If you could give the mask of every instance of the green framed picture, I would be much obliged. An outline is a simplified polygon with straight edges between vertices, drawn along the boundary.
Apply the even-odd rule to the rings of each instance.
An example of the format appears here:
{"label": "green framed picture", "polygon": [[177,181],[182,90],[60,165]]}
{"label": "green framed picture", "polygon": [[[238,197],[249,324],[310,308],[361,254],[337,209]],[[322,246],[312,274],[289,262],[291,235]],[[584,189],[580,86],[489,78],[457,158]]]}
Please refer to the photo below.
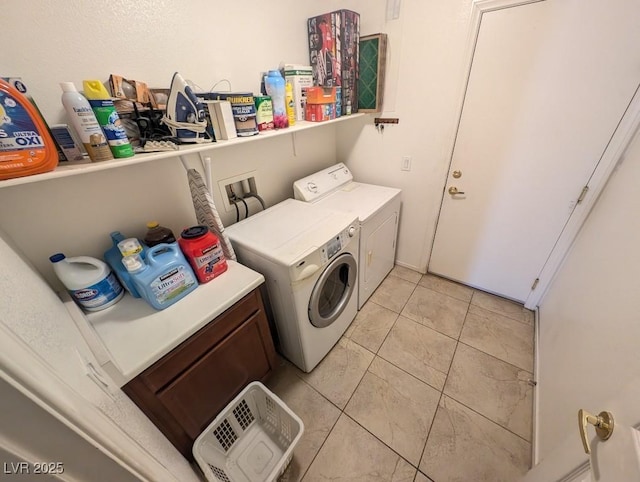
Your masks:
{"label": "green framed picture", "polygon": [[360,53],[359,66],[358,91],[358,110],[361,112],[381,112],[383,101],[387,43],[387,34],[379,33],[360,37],[359,46]]}

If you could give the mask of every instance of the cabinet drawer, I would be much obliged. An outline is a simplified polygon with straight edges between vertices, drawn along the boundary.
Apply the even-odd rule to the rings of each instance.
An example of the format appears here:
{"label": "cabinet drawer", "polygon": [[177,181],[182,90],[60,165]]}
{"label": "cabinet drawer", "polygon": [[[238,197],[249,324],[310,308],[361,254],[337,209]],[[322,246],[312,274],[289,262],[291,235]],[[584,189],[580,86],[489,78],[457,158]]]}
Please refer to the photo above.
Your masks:
{"label": "cabinet drawer", "polygon": [[251,381],[263,379],[272,369],[272,346],[269,340],[264,339],[264,329],[269,330],[263,313],[256,313],[230,336],[210,351],[168,386],[156,395],[159,400],[191,438],[195,439],[227,404]]}
{"label": "cabinet drawer", "polygon": [[254,290],[203,328],[189,338],[152,366],[140,374],[140,379],[148,386],[151,391],[156,392],[164,387],[205,354],[214,346],[236,329],[251,316],[258,312],[265,313],[259,291]]}

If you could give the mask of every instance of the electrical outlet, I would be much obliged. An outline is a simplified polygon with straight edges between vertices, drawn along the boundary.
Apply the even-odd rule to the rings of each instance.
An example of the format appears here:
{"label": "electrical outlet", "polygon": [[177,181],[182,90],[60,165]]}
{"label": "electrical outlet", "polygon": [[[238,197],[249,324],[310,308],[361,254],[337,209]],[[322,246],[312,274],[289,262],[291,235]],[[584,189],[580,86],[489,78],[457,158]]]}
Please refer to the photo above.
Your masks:
{"label": "electrical outlet", "polygon": [[249,192],[258,194],[258,190],[256,180],[256,171],[252,171],[245,173],[218,181],[221,197],[226,211],[229,212],[235,211],[234,203],[232,201],[233,197],[240,198]]}
{"label": "electrical outlet", "polygon": [[412,159],[411,156],[404,156],[402,157],[401,166],[401,170],[404,171],[410,171],[411,169],[411,163]]}

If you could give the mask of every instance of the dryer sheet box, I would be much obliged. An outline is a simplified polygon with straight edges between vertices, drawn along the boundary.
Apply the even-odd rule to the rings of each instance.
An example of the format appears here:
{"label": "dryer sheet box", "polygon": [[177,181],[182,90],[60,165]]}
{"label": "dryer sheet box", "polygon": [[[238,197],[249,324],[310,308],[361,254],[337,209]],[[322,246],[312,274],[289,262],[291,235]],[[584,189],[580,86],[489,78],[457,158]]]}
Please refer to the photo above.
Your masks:
{"label": "dryer sheet box", "polygon": [[305,120],[305,115],[306,99],[305,88],[313,86],[313,74],[312,67],[310,66],[291,64],[285,64],[283,69],[282,69],[285,82],[290,82],[292,86],[295,108],[296,121],[301,121]]}
{"label": "dryer sheet box", "polygon": [[358,112],[358,97],[357,92],[359,68],[359,54],[360,14],[349,10],[339,10],[310,18],[307,20],[310,59],[315,85],[330,87],[341,87],[342,103],[342,111],[348,114]]}

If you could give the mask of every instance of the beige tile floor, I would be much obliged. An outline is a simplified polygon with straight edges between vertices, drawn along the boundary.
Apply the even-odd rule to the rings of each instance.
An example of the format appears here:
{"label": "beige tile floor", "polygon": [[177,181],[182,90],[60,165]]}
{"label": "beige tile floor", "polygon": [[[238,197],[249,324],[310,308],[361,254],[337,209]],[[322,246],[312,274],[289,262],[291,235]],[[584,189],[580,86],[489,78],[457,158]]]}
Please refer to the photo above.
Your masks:
{"label": "beige tile floor", "polygon": [[293,460],[281,481],[444,482],[513,482],[529,469],[530,463],[532,422],[533,314],[518,304],[430,275],[425,275],[396,266],[359,313],[345,334],[320,364],[307,375],[283,359],[268,385],[305,422],[305,433],[294,453]]}

